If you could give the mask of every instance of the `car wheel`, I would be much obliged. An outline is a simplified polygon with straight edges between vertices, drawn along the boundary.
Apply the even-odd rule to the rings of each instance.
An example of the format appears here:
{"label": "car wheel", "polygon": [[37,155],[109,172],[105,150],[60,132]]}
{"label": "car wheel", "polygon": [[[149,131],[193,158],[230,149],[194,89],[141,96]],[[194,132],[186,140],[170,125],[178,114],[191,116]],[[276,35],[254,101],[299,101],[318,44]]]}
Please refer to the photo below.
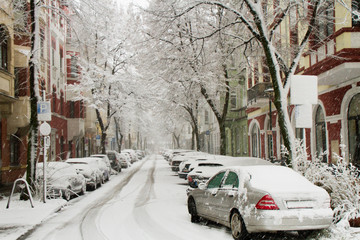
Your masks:
{"label": "car wheel", "polygon": [[190,213],[191,217],[191,222],[194,223],[198,223],[200,221],[200,217],[198,216],[196,206],[195,201],[192,197],[188,199],[188,212]]}
{"label": "car wheel", "polygon": [[64,190],[63,194],[63,198],[67,201],[69,201],[71,198],[71,193],[70,189],[65,189],[67,190]]}
{"label": "car wheel", "polygon": [[101,177],[98,183],[97,187],[101,187],[101,186],[103,182],[103,177]]}
{"label": "car wheel", "polygon": [[86,191],[86,184],[83,184],[82,189],[81,187],[80,195],[84,195]]}
{"label": "car wheel", "polygon": [[234,239],[237,240],[243,239],[247,239],[248,233],[246,229],[246,227],[242,218],[238,212],[236,211],[231,215],[230,222],[231,232]]}

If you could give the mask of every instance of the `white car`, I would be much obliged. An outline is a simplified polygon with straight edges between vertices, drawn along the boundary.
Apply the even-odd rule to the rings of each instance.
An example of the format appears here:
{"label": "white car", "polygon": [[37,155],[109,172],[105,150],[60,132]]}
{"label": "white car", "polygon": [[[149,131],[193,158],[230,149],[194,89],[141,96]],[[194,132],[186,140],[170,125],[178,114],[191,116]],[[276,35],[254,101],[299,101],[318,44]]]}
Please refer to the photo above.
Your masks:
{"label": "white car", "polygon": [[209,160],[204,162],[200,162],[192,163],[189,167],[189,172],[187,176],[187,180],[190,187],[195,188],[202,182],[205,182],[213,176],[217,172],[221,169],[225,167],[236,166],[261,165],[274,165],[270,162],[259,158],[249,157],[237,157],[225,156],[215,155],[212,160]]}
{"label": "white car", "polygon": [[92,165],[92,163],[88,161],[83,158],[71,158],[67,160],[66,161],[66,162],[74,166],[80,174],[81,174],[85,177],[86,183],[87,188],[90,189],[94,190],[102,184],[103,174],[94,161]]}
{"label": "white car", "polygon": [[[107,168],[107,170],[109,173],[110,175],[112,171],[110,170],[112,170],[111,163],[107,155],[105,154],[93,154],[95,155],[90,155],[90,158],[98,158],[102,160],[105,164]],[[110,178],[106,177],[105,180],[108,181],[109,179]]]}
{"label": "white car", "polygon": [[260,166],[246,166],[230,167],[222,170],[213,176],[208,182],[200,184],[198,188],[188,192],[188,211],[191,216],[191,221],[195,222],[199,221],[201,217],[221,224],[231,228],[232,235],[234,239],[245,239],[249,233],[260,232],[291,231],[304,231],[328,228],[331,224],[333,219],[333,212],[330,206],[330,198],[328,193],[323,189],[313,184],[304,177],[289,168],[280,166]]}
{"label": "white car", "polygon": [[182,161],[179,165],[179,169],[178,174],[179,178],[187,179],[187,174],[191,171],[190,168],[191,165],[200,162],[206,161],[212,158],[210,154],[203,154],[205,155],[194,156],[189,158],[189,160]]}
{"label": "white car", "polygon": [[138,161],[138,160],[135,150],[131,149],[125,149],[121,151],[121,153],[125,153],[129,154],[129,155],[131,159],[131,164],[132,164]]}
{"label": "white car", "polygon": [[121,167],[123,168],[127,168],[131,166],[131,160],[129,155],[125,153],[120,153],[119,156],[120,154],[120,159]]}
{"label": "white car", "polygon": [[[60,197],[65,198],[68,202],[73,196],[82,195],[86,190],[86,184],[85,177],[77,172],[75,167],[67,163],[63,162],[48,162],[45,167],[46,177],[47,193],[47,197],[53,198]],[[43,168],[43,163],[38,163],[36,166],[36,170],[37,182],[42,186],[44,173]]]}

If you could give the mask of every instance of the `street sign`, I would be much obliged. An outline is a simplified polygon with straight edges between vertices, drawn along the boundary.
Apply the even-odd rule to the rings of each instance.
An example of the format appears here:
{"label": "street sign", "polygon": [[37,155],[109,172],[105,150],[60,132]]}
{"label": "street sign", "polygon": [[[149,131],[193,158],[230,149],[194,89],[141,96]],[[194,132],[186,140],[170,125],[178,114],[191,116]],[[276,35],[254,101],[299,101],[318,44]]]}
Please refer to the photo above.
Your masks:
{"label": "street sign", "polygon": [[38,121],[51,121],[51,106],[49,101],[40,101],[37,103],[37,107]]}
{"label": "street sign", "polygon": [[301,105],[296,105],[295,108],[295,124],[296,128],[312,128],[313,123],[312,118],[312,104],[303,104]]}
{"label": "street sign", "polygon": [[291,77],[291,85],[290,92],[291,100],[291,104],[295,105],[308,104],[318,104],[318,77],[316,76],[304,75],[295,75]]}
{"label": "street sign", "polygon": [[51,127],[47,122],[43,122],[40,126],[39,131],[40,129],[40,134],[43,136],[48,136],[51,132]]}

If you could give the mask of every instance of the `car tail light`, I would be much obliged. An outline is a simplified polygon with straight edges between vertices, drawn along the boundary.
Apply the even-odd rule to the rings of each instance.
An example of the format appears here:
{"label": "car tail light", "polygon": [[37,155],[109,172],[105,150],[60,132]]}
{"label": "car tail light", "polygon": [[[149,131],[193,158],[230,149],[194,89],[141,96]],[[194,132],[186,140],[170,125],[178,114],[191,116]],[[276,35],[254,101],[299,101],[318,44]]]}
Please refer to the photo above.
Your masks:
{"label": "car tail light", "polygon": [[279,209],[274,200],[270,195],[264,195],[256,205],[256,209],[263,210],[279,210]]}
{"label": "car tail light", "polygon": [[193,180],[191,176],[188,176],[188,181],[190,182],[194,181]]}

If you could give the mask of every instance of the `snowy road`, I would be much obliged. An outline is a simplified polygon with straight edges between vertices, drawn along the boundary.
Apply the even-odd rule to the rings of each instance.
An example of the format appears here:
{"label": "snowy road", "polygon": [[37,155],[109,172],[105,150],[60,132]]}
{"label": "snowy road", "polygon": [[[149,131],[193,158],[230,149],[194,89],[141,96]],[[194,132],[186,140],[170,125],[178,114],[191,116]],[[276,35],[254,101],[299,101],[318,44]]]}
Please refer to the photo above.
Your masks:
{"label": "snowy road", "polygon": [[[179,178],[170,168],[167,162],[160,156],[154,155],[134,164],[131,168],[123,170],[119,175],[112,176],[111,180],[95,191],[88,192],[83,196],[73,199],[60,211],[54,214],[30,231],[24,234],[27,230],[39,222],[42,214],[36,210],[30,214],[27,203],[25,208],[14,209],[13,213],[26,209],[28,216],[16,214],[9,223],[5,217],[2,221],[4,228],[0,232],[0,238],[6,240],[21,240],[25,239],[38,240],[57,240],[61,239],[90,240],[183,240],[191,239],[204,240],[218,239],[227,240],[232,239],[230,231],[226,228],[216,224],[203,222],[196,224],[191,223],[186,204],[186,192],[187,186],[184,180]],[[360,240],[360,231],[355,228],[347,228],[333,225],[329,230],[321,232],[309,239],[324,240],[332,239]],[[257,240],[263,239],[274,240],[298,240],[295,234],[262,234],[252,235],[250,239]],[[3,215],[8,214],[4,209]],[[2,208],[6,206],[5,201]],[[34,223],[31,224],[31,217]],[[39,202],[38,207],[42,207]]]}
{"label": "snowy road", "polygon": [[185,181],[174,175],[166,161],[162,157],[153,155],[135,164],[132,168],[124,170],[118,175],[113,177],[110,181],[94,192],[89,192],[85,195],[71,201],[68,206],[34,229],[31,233],[24,235],[21,239],[44,239],[48,240],[69,239],[99,240],[106,239],[142,240],[149,239],[179,240],[184,239],[233,239],[227,229],[220,227],[210,227],[199,224],[191,224],[186,205],[186,188]]}

